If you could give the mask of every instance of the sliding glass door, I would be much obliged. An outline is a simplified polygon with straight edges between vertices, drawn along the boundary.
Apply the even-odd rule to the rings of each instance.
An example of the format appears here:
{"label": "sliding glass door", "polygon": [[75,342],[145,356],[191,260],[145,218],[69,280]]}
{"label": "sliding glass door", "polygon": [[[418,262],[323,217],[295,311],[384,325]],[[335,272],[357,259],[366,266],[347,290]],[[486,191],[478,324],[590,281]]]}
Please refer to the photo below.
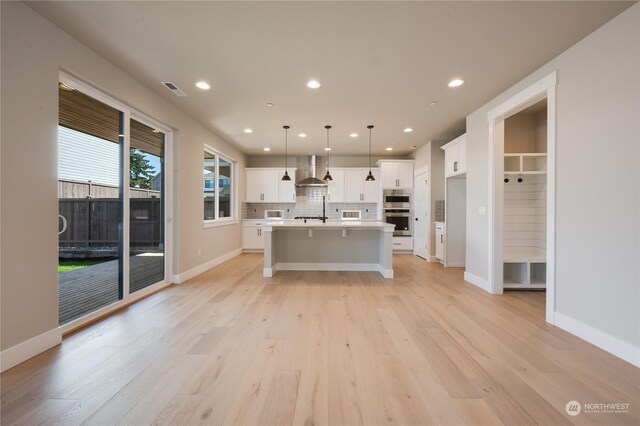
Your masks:
{"label": "sliding glass door", "polygon": [[135,118],[131,118],[131,109],[79,83],[63,79],[59,86],[58,174],[59,220],[59,325],[80,323],[92,314],[102,312],[106,307],[131,301],[167,281],[166,242],[167,233],[165,176],[167,132],[162,126],[136,113]]}
{"label": "sliding glass door", "polygon": [[58,168],[59,228],[59,323],[62,325],[123,299],[123,211],[124,188],[123,184],[124,144],[124,119],[123,112],[66,85],[59,84]]}
{"label": "sliding glass door", "polygon": [[164,280],[165,275],[164,236],[164,153],[165,134],[159,130],[132,119],[130,123],[130,163],[129,167],[130,179],[130,233],[129,246],[130,256],[129,260],[130,270],[129,290],[133,293]]}

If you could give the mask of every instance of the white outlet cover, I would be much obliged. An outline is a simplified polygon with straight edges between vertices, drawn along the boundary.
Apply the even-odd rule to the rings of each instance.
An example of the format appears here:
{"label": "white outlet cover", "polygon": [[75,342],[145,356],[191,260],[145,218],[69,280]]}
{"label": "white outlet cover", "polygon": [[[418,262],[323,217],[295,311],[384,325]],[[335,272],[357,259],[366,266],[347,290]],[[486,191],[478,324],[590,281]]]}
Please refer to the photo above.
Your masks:
{"label": "white outlet cover", "polygon": [[486,207],[484,206],[480,206],[478,209],[478,215],[483,216],[487,215],[486,214]]}

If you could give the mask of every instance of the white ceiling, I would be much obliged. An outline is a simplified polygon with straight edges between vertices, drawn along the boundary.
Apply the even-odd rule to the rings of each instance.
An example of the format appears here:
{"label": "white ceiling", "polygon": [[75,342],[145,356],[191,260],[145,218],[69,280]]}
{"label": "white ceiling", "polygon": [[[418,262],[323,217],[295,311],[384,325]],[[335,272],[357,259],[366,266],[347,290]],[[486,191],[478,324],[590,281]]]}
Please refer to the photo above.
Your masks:
{"label": "white ceiling", "polygon": [[[326,141],[324,124],[332,124],[332,155],[356,155],[367,153],[367,124],[375,124],[373,139],[374,153],[385,154],[385,146],[394,147],[393,154],[405,155],[430,140],[447,140],[464,132],[464,117],[629,7],[632,2],[227,2],[46,2],[30,2],[29,6],[248,154],[262,154],[265,146],[272,147],[271,156],[284,151],[282,124],[291,125],[290,152],[294,154],[322,153]],[[189,94],[179,99],[159,83],[169,80]],[[466,84],[453,90],[446,83],[456,76],[466,80]],[[193,87],[196,80],[210,81],[212,89],[205,92]],[[317,91],[307,88],[305,82],[313,77],[323,84]],[[304,140],[295,136],[302,131],[309,136]],[[354,131],[361,135],[354,140],[348,136]],[[405,126],[415,129],[412,133],[403,133]],[[438,101],[437,107],[427,105],[432,100]],[[242,133],[248,127],[255,133]]]}

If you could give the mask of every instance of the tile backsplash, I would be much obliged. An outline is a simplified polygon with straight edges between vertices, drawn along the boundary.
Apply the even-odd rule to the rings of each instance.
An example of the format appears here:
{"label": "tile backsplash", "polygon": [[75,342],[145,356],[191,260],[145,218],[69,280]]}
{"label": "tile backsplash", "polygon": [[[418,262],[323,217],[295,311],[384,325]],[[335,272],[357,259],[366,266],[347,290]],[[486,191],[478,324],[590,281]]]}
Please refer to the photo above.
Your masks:
{"label": "tile backsplash", "polygon": [[[243,219],[263,219],[265,210],[284,210],[285,219],[292,219],[297,216],[321,216],[322,212],[322,196],[327,194],[327,187],[300,187],[296,189],[296,203],[242,203],[242,215]],[[362,219],[376,219],[377,215],[377,203],[326,203],[326,210],[328,219],[341,219],[341,210],[360,210]]]}
{"label": "tile backsplash", "polygon": [[435,203],[434,221],[437,222],[445,222],[445,201],[443,200],[436,200]]}

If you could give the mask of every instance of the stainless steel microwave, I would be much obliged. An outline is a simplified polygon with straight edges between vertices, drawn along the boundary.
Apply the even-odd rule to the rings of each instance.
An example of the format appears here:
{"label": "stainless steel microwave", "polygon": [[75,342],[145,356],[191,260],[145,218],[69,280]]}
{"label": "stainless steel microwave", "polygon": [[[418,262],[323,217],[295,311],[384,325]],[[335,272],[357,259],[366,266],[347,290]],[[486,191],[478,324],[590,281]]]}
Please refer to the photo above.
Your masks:
{"label": "stainless steel microwave", "polygon": [[411,209],[412,205],[412,195],[410,191],[404,190],[383,190],[383,209],[396,208]]}

